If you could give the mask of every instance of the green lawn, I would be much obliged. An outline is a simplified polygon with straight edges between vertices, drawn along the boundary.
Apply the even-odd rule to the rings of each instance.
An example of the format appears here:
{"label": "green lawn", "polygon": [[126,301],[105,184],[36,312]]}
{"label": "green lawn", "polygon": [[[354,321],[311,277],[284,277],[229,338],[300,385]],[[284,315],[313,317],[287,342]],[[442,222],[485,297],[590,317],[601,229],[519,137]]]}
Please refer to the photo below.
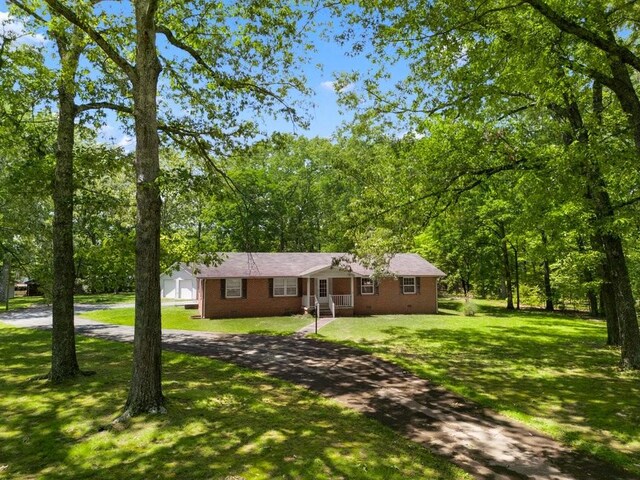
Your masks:
{"label": "green lawn", "polygon": [[130,303],[135,303],[135,293],[129,292],[131,293],[119,293],[115,294],[111,293],[91,294],[79,294],[74,296],[74,302],[77,304],[107,304]]}
{"label": "green lawn", "polygon": [[540,312],[507,312],[500,303],[479,301],[480,313],[474,317],[464,317],[459,312],[460,302],[442,302],[441,315],[394,315],[339,319],[321,329],[319,337],[330,340],[350,343],[403,366],[419,375],[471,399],[547,433],[575,448],[593,453],[640,474],[640,373],[622,373],[616,367],[620,351],[605,346],[606,327],[603,322]]}
{"label": "green lawn", "polygon": [[[162,307],[162,326],[166,329],[172,329],[206,331],[221,333],[250,333],[273,334],[290,334],[305,326],[313,321],[313,317],[294,316],[280,317],[249,318],[227,319],[194,319],[190,317],[197,314],[197,310],[186,309],[182,307]],[[103,322],[122,325],[134,325],[134,308],[119,308],[85,313],[81,315],[86,318]]]}
{"label": "green lawn", "polygon": [[[20,296],[9,299],[9,310],[13,310],[31,307],[32,306],[45,305],[46,303],[43,297],[39,296]],[[5,303],[0,306],[0,312],[5,310]]]}
{"label": "green lawn", "polygon": [[[105,304],[132,303],[135,301],[135,293],[122,293],[116,294],[105,293],[101,294],[82,294],[73,296],[76,304]],[[9,309],[12,310],[31,307],[31,306],[46,305],[50,303],[50,301],[41,296],[18,296],[9,300]],[[0,312],[4,310],[4,305],[0,305]]]}
{"label": "green lawn", "polygon": [[97,370],[96,375],[57,386],[29,378],[48,371],[50,339],[46,332],[10,328],[0,324],[0,478],[24,479],[120,478],[201,479],[394,479],[418,478],[441,479],[469,478],[457,468],[373,421],[299,388],[258,373],[208,359],[164,352],[164,392],[168,399],[168,414],[134,419],[126,429],[111,429],[111,422],[124,403],[130,375],[131,345],[79,337],[78,354],[83,368]]}

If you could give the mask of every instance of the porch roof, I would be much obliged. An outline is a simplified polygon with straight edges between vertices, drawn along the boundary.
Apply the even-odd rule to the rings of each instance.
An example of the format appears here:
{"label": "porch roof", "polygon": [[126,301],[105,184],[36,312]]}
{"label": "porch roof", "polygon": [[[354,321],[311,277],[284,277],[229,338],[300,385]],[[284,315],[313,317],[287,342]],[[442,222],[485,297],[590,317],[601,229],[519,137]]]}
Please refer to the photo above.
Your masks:
{"label": "porch roof", "polygon": [[[346,258],[348,254],[340,253],[221,253],[223,260],[218,266],[199,266],[197,278],[245,278],[306,277],[330,269],[342,270],[347,274],[351,274],[355,276],[369,276],[372,271],[355,262],[340,261],[340,266],[335,265],[337,260]],[[420,276],[439,277],[446,276],[443,272],[417,254],[396,254],[391,259],[389,269],[391,273],[400,276]]]}

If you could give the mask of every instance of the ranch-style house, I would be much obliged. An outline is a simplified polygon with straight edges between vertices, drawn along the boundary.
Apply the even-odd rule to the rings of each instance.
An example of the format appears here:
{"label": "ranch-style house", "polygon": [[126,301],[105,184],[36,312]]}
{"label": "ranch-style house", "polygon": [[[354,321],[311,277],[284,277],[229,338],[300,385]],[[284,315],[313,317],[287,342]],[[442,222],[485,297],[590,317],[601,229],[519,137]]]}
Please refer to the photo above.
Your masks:
{"label": "ranch-style house", "polygon": [[199,266],[196,273],[199,311],[202,318],[221,318],[288,315],[301,313],[318,305],[323,316],[344,316],[378,314],[437,313],[437,284],[439,278],[445,276],[443,272],[417,254],[397,254],[392,257],[388,269],[390,275],[375,281],[371,276],[373,272],[358,263],[345,261],[346,255],[342,253],[225,253],[221,263],[213,267]]}

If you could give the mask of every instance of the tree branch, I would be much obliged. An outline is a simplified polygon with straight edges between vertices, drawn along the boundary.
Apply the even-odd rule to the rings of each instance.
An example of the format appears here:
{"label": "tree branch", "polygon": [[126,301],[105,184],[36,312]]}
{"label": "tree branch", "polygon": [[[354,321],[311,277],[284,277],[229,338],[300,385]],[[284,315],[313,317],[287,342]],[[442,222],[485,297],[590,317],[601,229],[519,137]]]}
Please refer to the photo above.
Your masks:
{"label": "tree branch", "polygon": [[[435,191],[430,192],[402,203],[396,204],[370,215],[374,218],[378,218],[392,211],[405,209],[419,203],[431,198],[435,199],[436,203],[435,207],[445,198],[446,194],[454,194],[444,204],[438,208],[434,208],[435,214],[429,215],[429,218],[434,218],[448,209],[451,205],[455,205],[463,194],[472,190],[481,185],[487,180],[497,174],[505,171],[516,170],[533,170],[539,167],[535,164],[531,164],[529,159],[522,157],[512,162],[496,166],[460,172],[456,174],[446,182],[445,186]],[[476,177],[472,182],[456,187],[453,186],[464,177]]]}
{"label": "tree branch", "polygon": [[9,4],[13,4],[38,21],[42,23],[47,23],[45,19],[41,16],[34,10],[28,7],[22,2],[18,0],[7,0],[8,5]]}
{"label": "tree branch", "polygon": [[81,18],[71,9],[57,0],[44,0],[55,14],[64,18],[71,23],[75,25],[87,34],[105,53],[129,78],[130,81],[135,82],[137,78],[135,68],[122,56],[118,52],[99,32]]}
{"label": "tree branch", "polygon": [[605,38],[590,30],[580,25],[574,21],[562,15],[552,8],[542,0],[525,0],[526,3],[536,10],[561,30],[577,37],[608,54],[618,56],[622,62],[629,65],[640,73],[640,58],[627,48],[618,44],[615,40]]}
{"label": "tree branch", "polygon": [[163,34],[169,43],[175,47],[180,49],[187,53],[192,57],[194,61],[208,72],[218,84],[232,89],[237,88],[246,88],[260,94],[274,99],[283,106],[285,111],[290,114],[295,121],[297,117],[294,109],[280,96],[268,89],[247,80],[241,80],[230,77],[212,68],[197,50],[176,37],[170,29],[162,25],[156,25],[157,32]]}
{"label": "tree branch", "polygon": [[620,203],[618,203],[612,206],[613,209],[616,210],[635,204],[639,202],[640,202],[640,196],[639,196]]}
{"label": "tree branch", "polygon": [[76,106],[76,112],[80,113],[91,110],[107,109],[116,111],[122,113],[133,114],[133,109],[130,107],[109,102],[92,102]]}

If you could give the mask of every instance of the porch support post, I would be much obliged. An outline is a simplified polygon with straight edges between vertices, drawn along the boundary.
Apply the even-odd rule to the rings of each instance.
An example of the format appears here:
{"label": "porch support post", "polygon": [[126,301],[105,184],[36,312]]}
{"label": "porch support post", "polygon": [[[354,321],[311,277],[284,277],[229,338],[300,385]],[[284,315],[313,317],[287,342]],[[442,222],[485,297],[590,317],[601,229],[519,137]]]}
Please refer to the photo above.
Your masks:
{"label": "porch support post", "polygon": [[203,318],[207,318],[206,315],[206,278],[203,278],[201,282],[201,317]]}
{"label": "porch support post", "polygon": [[352,276],[350,277],[351,297],[351,306],[353,309],[354,305],[354,277]]}
{"label": "porch support post", "polygon": [[311,307],[310,300],[310,277],[307,277],[307,307]]}

